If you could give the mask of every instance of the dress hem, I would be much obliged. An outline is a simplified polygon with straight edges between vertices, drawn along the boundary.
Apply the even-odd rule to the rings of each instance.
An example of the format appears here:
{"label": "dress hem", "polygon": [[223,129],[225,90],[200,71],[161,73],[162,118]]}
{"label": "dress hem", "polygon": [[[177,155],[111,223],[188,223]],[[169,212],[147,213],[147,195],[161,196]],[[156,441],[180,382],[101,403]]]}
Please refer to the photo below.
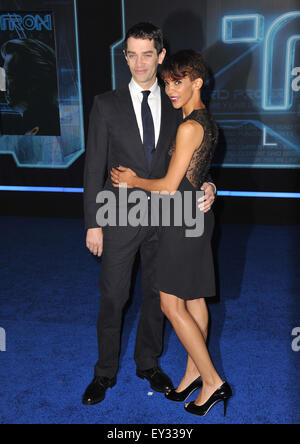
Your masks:
{"label": "dress hem", "polygon": [[184,297],[177,294],[176,295],[177,291],[171,291],[169,290],[167,291],[161,288],[156,288],[155,286],[155,290],[159,292],[163,292],[164,293],[169,294],[183,300],[189,301],[188,300],[206,299],[212,298],[216,296],[216,294],[212,294],[208,296],[198,296],[190,297],[184,296]]}

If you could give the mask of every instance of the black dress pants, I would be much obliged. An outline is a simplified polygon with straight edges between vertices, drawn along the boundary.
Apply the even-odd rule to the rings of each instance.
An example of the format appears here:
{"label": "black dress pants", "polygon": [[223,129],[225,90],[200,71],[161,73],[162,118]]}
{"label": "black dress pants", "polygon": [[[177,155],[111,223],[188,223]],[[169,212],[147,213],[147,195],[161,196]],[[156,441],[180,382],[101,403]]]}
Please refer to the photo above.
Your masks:
{"label": "black dress pants", "polygon": [[159,293],[154,290],[156,259],[158,244],[158,230],[154,227],[132,227],[107,227],[103,229],[103,249],[100,284],[100,311],[98,321],[98,337],[99,359],[95,367],[95,375],[113,378],[118,370],[121,339],[121,331],[124,308],[129,298],[133,267],[137,253],[140,251],[142,271],[142,282],[143,296],[139,323],[137,333],[135,351],[135,362],[139,370],[145,370],[155,367],[158,363],[158,359],[162,352],[163,346],[163,338],[164,316],[161,310]]}

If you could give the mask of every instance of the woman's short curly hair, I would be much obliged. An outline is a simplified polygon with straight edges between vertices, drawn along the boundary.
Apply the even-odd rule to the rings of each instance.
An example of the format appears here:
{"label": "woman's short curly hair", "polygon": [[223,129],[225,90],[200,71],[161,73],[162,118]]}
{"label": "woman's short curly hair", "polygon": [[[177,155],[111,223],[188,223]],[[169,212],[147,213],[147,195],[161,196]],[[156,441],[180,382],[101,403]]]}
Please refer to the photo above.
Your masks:
{"label": "woman's short curly hair", "polygon": [[161,67],[160,74],[163,79],[170,78],[174,80],[179,80],[187,76],[189,76],[192,81],[198,78],[202,79],[204,83],[208,80],[209,72],[206,64],[202,56],[199,52],[189,49],[187,50],[182,50],[166,58]]}

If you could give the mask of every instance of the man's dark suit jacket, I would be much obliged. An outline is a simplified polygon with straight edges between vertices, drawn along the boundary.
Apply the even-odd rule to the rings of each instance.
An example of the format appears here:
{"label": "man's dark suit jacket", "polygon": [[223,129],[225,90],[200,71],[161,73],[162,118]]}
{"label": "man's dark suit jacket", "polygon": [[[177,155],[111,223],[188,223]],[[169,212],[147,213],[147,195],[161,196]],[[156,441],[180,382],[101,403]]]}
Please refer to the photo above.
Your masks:
{"label": "man's dark suit jacket", "polygon": [[[170,101],[162,88],[161,93],[161,126],[160,135],[150,169],[149,169],[143,146],[129,89],[127,86],[126,88],[106,93],[95,97],[94,104],[91,112],[85,165],[84,182],[84,197],[85,225],[87,229],[98,227],[96,220],[96,215],[100,205],[96,203],[97,194],[104,190],[110,190],[115,193],[118,202],[119,189],[112,186],[109,171],[120,165],[130,168],[143,178],[155,179],[164,177],[168,169],[169,159],[168,153],[170,146],[175,139],[178,126],[182,118],[181,112],[174,109]],[[135,190],[127,190],[129,194]]]}

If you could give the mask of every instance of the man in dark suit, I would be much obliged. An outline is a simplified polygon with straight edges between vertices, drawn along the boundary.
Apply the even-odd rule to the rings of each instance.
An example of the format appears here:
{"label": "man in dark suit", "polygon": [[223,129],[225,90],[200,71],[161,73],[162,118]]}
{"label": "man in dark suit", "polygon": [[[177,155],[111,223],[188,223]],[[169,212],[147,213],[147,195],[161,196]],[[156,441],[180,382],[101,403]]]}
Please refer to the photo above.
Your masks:
{"label": "man in dark suit", "polygon": [[[84,186],[85,220],[87,231],[87,247],[96,256],[102,256],[101,277],[100,285],[101,295],[98,329],[99,360],[95,368],[95,377],[83,396],[83,404],[93,405],[103,401],[107,389],[115,385],[119,362],[120,341],[122,318],[124,307],[128,300],[133,266],[137,253],[140,252],[142,271],[143,298],[135,348],[135,359],[138,377],[148,380],[153,390],[164,393],[174,387],[171,380],[158,366],[158,359],[162,352],[164,315],[161,311],[159,293],[154,290],[155,260],[158,243],[158,233],[156,227],[146,226],[111,226],[101,227],[97,224],[96,217],[99,206],[96,202],[97,193],[107,189],[115,194],[117,206],[119,205],[118,191],[113,187],[108,172],[119,165],[123,165],[132,169],[142,178],[163,178],[167,171],[169,161],[168,150],[176,135],[177,128],[183,115],[177,112],[157,82],[157,68],[164,60],[166,52],[163,46],[163,38],[161,30],[150,24],[142,23],[130,28],[126,37],[124,54],[132,75],[132,80],[126,88],[96,96],[90,118],[90,125],[86,157]],[[206,212],[214,202],[215,190],[214,185],[206,183],[204,187],[206,198],[203,208]]]}

